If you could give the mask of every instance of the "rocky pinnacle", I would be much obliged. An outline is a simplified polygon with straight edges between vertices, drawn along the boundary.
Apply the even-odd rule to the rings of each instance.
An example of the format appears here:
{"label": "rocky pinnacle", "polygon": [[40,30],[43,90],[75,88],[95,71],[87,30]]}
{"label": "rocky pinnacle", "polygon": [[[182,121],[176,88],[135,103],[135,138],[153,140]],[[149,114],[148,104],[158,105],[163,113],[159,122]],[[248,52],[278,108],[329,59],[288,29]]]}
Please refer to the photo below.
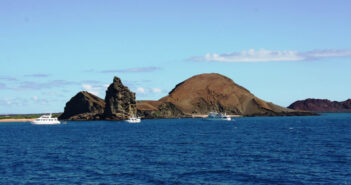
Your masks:
{"label": "rocky pinnacle", "polygon": [[104,112],[104,117],[107,119],[115,120],[126,119],[131,116],[136,115],[136,102],[135,93],[130,91],[127,87],[123,85],[121,81],[118,77],[114,77],[113,82],[108,88],[106,92],[105,100],[106,104]]}

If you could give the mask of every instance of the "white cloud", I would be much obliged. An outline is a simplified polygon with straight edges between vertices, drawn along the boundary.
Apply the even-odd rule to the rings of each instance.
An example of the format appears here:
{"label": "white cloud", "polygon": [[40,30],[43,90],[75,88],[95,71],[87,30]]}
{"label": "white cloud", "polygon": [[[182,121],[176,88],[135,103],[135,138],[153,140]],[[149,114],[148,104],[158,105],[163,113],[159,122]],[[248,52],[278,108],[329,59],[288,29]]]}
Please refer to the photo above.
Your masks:
{"label": "white cloud", "polygon": [[92,86],[88,84],[82,84],[82,88],[86,90],[91,90],[92,88]]}
{"label": "white cloud", "polygon": [[38,96],[33,96],[33,100],[36,101],[38,100]]}
{"label": "white cloud", "polygon": [[163,91],[159,88],[154,88],[153,87],[152,92],[157,93],[161,93]]}
{"label": "white cloud", "polygon": [[144,94],[146,93],[146,92],[145,88],[139,87],[139,89],[138,87],[136,91],[139,93]]}
{"label": "white cloud", "polygon": [[160,93],[162,92],[162,89],[158,88],[150,88],[138,87],[136,90],[137,93],[147,95],[145,94]]}
{"label": "white cloud", "polygon": [[315,50],[304,52],[292,51],[286,50],[288,51],[272,50],[261,49],[259,50],[252,49],[243,51],[219,54],[215,53],[210,55],[209,53],[204,56],[200,56],[192,57],[188,60],[193,61],[200,61],[223,62],[262,62],[283,61],[296,61],[315,60],[327,58],[344,57],[351,57],[351,50]]}
{"label": "white cloud", "polygon": [[82,84],[82,88],[86,91],[88,91],[88,92],[93,94],[97,96],[99,95],[99,90],[102,88],[98,86],[93,86],[89,84]]}

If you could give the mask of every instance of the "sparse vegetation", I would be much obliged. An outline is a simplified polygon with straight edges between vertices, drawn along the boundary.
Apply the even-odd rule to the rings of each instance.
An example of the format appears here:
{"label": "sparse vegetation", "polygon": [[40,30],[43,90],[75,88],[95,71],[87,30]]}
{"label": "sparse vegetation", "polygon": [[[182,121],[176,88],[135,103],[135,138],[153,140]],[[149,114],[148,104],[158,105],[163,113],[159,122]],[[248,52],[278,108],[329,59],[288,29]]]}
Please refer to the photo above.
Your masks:
{"label": "sparse vegetation", "polygon": [[[0,119],[34,119],[39,117],[44,114],[19,114],[17,115],[0,115]],[[57,117],[61,115],[61,113],[54,113],[53,112],[52,117]]]}

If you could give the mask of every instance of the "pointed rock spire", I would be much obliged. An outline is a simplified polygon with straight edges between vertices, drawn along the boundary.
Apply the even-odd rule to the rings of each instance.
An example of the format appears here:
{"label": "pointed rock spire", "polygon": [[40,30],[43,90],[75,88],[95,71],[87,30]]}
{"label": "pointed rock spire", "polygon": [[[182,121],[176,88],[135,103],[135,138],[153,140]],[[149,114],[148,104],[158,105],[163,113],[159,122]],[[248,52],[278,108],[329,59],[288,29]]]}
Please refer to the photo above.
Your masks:
{"label": "pointed rock spire", "polygon": [[131,116],[136,115],[136,102],[135,93],[130,91],[127,87],[123,85],[121,81],[118,77],[114,77],[113,82],[108,88],[106,92],[105,100],[106,104],[104,112],[104,115],[105,119],[113,120],[117,120],[126,119]]}

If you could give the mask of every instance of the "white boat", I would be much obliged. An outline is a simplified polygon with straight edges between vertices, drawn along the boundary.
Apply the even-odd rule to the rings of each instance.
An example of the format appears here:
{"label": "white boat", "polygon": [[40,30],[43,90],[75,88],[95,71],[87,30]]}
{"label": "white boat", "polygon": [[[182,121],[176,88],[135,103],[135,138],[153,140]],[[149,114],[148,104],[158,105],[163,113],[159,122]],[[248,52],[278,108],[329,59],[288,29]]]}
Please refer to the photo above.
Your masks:
{"label": "white boat", "polygon": [[126,122],[131,123],[140,123],[141,121],[142,120],[138,117],[132,116],[134,117],[130,117],[127,121],[126,119]]}
{"label": "white boat", "polygon": [[53,118],[52,115],[53,114],[48,114],[50,115],[43,115],[40,117],[30,122],[33,124],[38,125],[51,125],[60,124],[60,120],[59,122],[57,118]]}
{"label": "white boat", "polygon": [[231,121],[231,117],[228,115],[220,113],[214,112],[210,112],[208,116],[208,117],[203,118],[203,120],[212,121]]}

